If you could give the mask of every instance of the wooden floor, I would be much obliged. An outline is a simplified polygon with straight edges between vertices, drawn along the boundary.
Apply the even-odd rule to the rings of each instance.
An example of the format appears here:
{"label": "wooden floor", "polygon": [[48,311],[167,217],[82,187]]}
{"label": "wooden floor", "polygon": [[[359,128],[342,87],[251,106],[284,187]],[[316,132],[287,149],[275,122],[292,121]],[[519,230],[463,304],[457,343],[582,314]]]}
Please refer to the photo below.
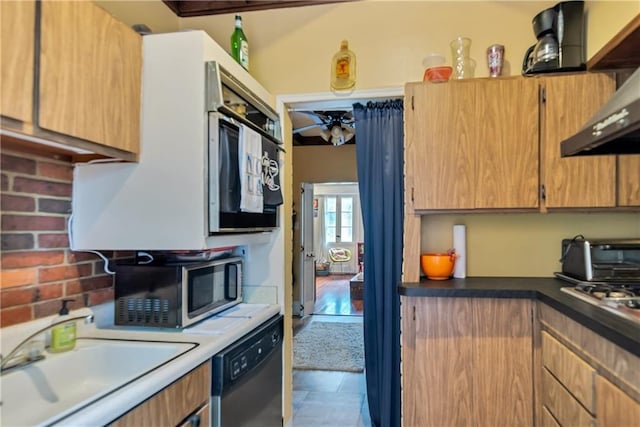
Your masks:
{"label": "wooden floor", "polygon": [[353,315],[362,316],[363,312],[363,304],[362,300],[351,300],[349,281],[353,274],[343,275],[334,274],[327,276],[316,276],[316,300],[313,314],[332,315]]}

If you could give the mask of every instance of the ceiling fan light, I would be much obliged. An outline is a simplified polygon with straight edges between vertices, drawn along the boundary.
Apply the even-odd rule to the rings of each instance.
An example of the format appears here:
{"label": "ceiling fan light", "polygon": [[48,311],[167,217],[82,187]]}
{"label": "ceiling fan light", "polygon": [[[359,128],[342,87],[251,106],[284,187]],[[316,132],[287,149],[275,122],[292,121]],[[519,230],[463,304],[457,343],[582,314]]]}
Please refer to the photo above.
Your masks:
{"label": "ceiling fan light", "polygon": [[345,143],[345,138],[344,133],[341,126],[337,125],[334,125],[331,130],[331,143],[335,146],[341,145]]}
{"label": "ceiling fan light", "polygon": [[343,127],[344,138],[345,142],[347,142],[352,139],[355,134],[355,130],[352,127],[348,126],[344,126],[346,127]]}
{"label": "ceiling fan light", "polygon": [[322,129],[321,132],[320,136],[327,142],[329,142],[331,137],[331,132],[327,129]]}

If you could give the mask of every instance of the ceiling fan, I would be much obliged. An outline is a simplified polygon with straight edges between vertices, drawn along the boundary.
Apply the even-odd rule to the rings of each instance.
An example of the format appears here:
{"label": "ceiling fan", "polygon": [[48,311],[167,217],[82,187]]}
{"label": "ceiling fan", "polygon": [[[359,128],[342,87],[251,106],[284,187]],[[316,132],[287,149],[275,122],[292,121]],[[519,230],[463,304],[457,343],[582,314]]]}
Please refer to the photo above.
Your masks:
{"label": "ceiling fan", "polygon": [[355,134],[355,122],[353,116],[352,111],[297,111],[297,113],[302,113],[311,116],[315,123],[297,128],[293,130],[294,134],[302,133],[315,128],[320,128],[320,135],[322,139],[333,144],[335,146],[341,145],[352,139]]}

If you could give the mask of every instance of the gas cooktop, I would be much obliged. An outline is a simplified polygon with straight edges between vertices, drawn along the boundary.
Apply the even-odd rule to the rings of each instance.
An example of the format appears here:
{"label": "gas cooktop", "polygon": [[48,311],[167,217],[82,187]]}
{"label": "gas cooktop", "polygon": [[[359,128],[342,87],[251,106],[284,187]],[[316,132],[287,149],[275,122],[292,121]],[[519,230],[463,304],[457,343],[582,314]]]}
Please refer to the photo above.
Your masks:
{"label": "gas cooktop", "polygon": [[555,273],[556,277],[575,285],[571,287],[562,287],[561,290],[586,302],[603,308],[619,316],[630,320],[640,324],[640,282],[629,281],[621,282],[596,282],[582,281],[560,273]]}

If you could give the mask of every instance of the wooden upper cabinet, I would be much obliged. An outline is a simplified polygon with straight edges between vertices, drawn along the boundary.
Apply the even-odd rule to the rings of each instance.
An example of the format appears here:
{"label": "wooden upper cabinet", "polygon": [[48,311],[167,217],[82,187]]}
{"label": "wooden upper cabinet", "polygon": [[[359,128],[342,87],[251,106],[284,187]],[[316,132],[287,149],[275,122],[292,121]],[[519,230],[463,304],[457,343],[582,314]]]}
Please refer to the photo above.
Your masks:
{"label": "wooden upper cabinet", "polygon": [[405,156],[407,164],[408,199],[412,200],[414,210],[452,210],[513,208],[534,209],[538,207],[538,89],[535,79],[511,78],[507,79],[480,79],[453,81],[445,84],[413,83],[407,85],[406,99],[412,104],[406,110],[406,137]]}
{"label": "wooden upper cabinet", "polygon": [[41,30],[39,116],[39,126],[44,129],[130,152],[138,153],[140,133],[140,113],[142,40],[140,35],[92,2],[72,2],[42,1]]}
{"label": "wooden upper cabinet", "polygon": [[1,70],[0,74],[1,112],[2,116],[18,120],[26,124],[32,122],[33,106],[34,59],[35,17],[35,1],[1,1],[0,6],[1,24],[0,28]]}
{"label": "wooden upper cabinet", "polygon": [[542,113],[541,166],[541,183],[544,187],[546,195],[545,206],[549,208],[577,208],[612,207],[616,206],[616,156],[595,156],[560,158],[560,142],[578,131],[585,123],[611,96],[615,90],[615,80],[606,74],[579,74],[577,75],[554,76],[540,79],[545,91],[545,100]]}
{"label": "wooden upper cabinet", "polygon": [[472,120],[475,106],[475,85],[469,82],[452,82],[447,84],[413,83],[407,85],[407,99],[411,99],[411,107],[405,109],[406,127],[407,131],[405,151],[407,162],[407,174],[409,182],[413,182],[412,194],[408,194],[415,210],[428,209],[474,209],[475,189],[475,157],[477,140],[475,138],[475,121]]}
{"label": "wooden upper cabinet", "polygon": [[494,79],[480,80],[476,86],[476,110],[473,118],[475,123],[476,135],[472,142],[476,147],[476,177],[475,208],[538,208],[538,146],[538,85],[534,79],[521,79]]}
{"label": "wooden upper cabinet", "polygon": [[617,206],[634,207],[640,206],[640,155],[626,155],[622,156],[618,156],[618,201]]}

